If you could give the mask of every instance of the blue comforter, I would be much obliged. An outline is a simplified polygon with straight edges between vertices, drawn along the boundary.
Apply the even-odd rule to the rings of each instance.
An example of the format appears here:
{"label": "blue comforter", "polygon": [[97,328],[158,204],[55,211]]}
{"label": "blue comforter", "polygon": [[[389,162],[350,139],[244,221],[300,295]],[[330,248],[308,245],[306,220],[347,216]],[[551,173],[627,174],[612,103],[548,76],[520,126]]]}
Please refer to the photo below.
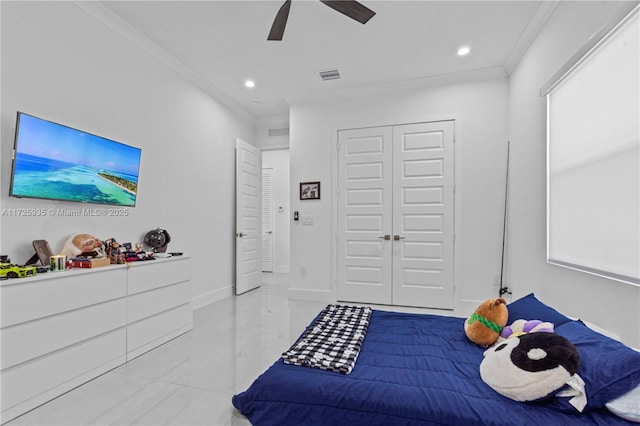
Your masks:
{"label": "blue comforter", "polygon": [[255,380],[248,390],[233,397],[233,405],[255,425],[473,425],[478,424],[503,425],[629,424],[604,409],[596,409],[583,414],[563,412],[546,403],[523,403],[510,400],[498,394],[482,381],[479,371],[484,349],[470,342],[464,334],[463,318],[386,312],[373,310],[366,337],[356,364],[351,374],[347,375],[305,367],[285,364],[281,359]]}

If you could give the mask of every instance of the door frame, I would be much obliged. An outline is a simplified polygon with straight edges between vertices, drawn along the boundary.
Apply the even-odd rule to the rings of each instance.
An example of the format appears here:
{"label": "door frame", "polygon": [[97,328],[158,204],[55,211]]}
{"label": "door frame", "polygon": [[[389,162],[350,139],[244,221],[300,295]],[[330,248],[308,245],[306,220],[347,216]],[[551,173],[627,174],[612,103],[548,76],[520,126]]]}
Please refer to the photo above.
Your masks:
{"label": "door frame", "polygon": [[331,230],[332,234],[331,251],[331,285],[333,300],[337,300],[338,270],[339,259],[338,238],[339,221],[338,212],[338,202],[335,196],[338,191],[339,178],[338,174],[339,168],[339,154],[338,149],[339,131],[384,126],[395,126],[440,121],[454,121],[454,133],[455,137],[454,150],[454,226],[455,238],[453,243],[454,247],[453,272],[454,289],[453,296],[454,311],[456,308],[457,296],[457,289],[456,282],[458,275],[456,259],[460,259],[462,255],[461,248],[464,244],[460,229],[462,205],[461,200],[462,188],[460,184],[461,178],[460,162],[463,139],[460,131],[462,120],[459,114],[444,114],[440,115],[401,117],[395,119],[352,121],[346,121],[333,126],[331,130],[332,138],[331,174],[332,178],[333,204],[331,208]]}

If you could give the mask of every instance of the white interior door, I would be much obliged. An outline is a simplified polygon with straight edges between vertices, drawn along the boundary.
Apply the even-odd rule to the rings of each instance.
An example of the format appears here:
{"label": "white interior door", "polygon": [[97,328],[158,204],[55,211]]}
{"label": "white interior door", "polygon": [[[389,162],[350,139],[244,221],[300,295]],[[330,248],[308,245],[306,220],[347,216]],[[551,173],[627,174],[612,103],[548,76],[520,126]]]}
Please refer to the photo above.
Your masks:
{"label": "white interior door", "polygon": [[397,126],[393,127],[393,176],[393,304],[448,309],[453,309],[454,201],[454,121],[443,121]]}
{"label": "white interior door", "polygon": [[260,286],[261,282],[261,179],[262,174],[260,149],[237,138],[236,151],[236,284],[235,288],[236,294],[241,294]]}
{"label": "white interior door", "polygon": [[274,223],[273,190],[273,169],[267,168],[262,170],[262,227],[261,231],[262,235],[261,268],[262,272],[273,272],[273,235]]}
{"label": "white interior door", "polygon": [[337,294],[339,300],[356,302],[453,309],[454,205],[454,121],[434,122],[338,131],[338,193]]}
{"label": "white interior door", "polygon": [[339,131],[338,208],[338,254],[337,287],[339,300],[383,304],[391,304],[392,266],[390,260],[393,241],[391,240],[392,228],[392,156],[391,143],[392,133],[390,127],[373,128]]}

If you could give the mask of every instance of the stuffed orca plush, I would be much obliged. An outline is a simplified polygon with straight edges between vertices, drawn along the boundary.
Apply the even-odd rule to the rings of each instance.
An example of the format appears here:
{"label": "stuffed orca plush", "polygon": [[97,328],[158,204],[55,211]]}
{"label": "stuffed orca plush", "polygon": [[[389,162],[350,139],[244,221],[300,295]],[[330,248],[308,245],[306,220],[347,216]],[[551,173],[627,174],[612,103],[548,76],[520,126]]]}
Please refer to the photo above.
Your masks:
{"label": "stuffed orca plush", "polygon": [[[509,338],[485,351],[483,360],[480,365],[480,373],[482,380],[500,394],[517,401],[536,401],[553,395],[567,384],[573,387],[573,382],[583,382],[577,375],[580,357],[576,347],[564,337],[554,333],[531,333]],[[576,393],[583,395],[584,400],[584,387]],[[576,396],[575,392],[569,396]]]}

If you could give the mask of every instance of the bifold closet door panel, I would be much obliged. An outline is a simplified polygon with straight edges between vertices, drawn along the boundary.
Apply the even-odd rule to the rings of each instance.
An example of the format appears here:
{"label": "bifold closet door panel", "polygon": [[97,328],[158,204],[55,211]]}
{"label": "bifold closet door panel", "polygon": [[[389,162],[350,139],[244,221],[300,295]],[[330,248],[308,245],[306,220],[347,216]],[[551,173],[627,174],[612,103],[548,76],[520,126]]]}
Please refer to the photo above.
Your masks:
{"label": "bifold closet door panel", "polygon": [[363,129],[339,131],[338,172],[339,187],[337,196],[338,210],[338,300],[368,303],[390,304],[392,276],[390,259],[392,246],[391,236],[392,218],[392,164],[391,127],[378,127]]}
{"label": "bifold closet door panel", "polygon": [[394,126],[393,131],[393,200],[393,228],[394,238],[393,255],[393,304],[446,309],[453,309],[454,203],[454,121],[439,121],[435,122]]}

